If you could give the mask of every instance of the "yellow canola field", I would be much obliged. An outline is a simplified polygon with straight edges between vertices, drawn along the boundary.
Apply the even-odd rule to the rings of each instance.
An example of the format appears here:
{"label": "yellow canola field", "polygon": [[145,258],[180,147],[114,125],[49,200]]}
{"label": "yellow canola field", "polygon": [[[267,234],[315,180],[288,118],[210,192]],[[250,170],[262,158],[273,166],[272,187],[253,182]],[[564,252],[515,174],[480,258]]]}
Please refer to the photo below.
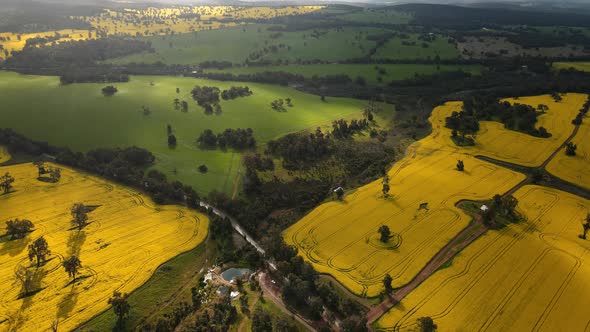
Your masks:
{"label": "yellow canola field", "polygon": [[[405,158],[396,164],[388,173],[390,178],[391,198],[383,199],[381,179],[369,184],[346,196],[343,202],[330,202],[319,206],[284,233],[285,242],[297,247],[300,254],[320,272],[329,273],[354,293],[369,296],[376,296],[382,289],[382,279],[387,272],[393,277],[393,287],[399,287],[409,282],[445,244],[467,226],[471,218],[453,205],[462,199],[484,200],[498,193],[504,193],[524,179],[524,175],[481,161],[465,153],[465,149],[446,144],[450,139],[450,130],[444,127],[444,119],[462,104],[456,102],[435,108],[430,119],[434,129],[431,135],[411,146]],[[377,229],[382,225],[387,225],[396,235],[386,247],[379,242]],[[460,172],[455,169],[458,158],[465,162],[466,172]],[[420,203],[428,203],[428,210],[419,209]]]}
{"label": "yellow canola field", "polygon": [[168,34],[172,32],[183,33],[227,27],[237,25],[237,22],[221,22],[217,20],[228,19],[240,20],[245,19],[268,19],[283,16],[305,14],[322,9],[324,6],[298,6],[276,7],[247,7],[225,6],[195,6],[191,7],[156,8],[152,7],[143,10],[131,9],[126,9],[122,11],[105,10],[99,15],[87,17],[83,16],[74,18],[88,22],[92,27],[109,35],[118,34],[143,35],[153,35]]}
{"label": "yellow canola field", "polygon": [[[511,103],[527,104],[536,108],[539,104],[545,104],[549,108],[547,113],[538,117],[537,127],[545,127],[552,136],[548,138],[536,137],[515,131],[505,129],[503,123],[492,121],[480,121],[480,129],[475,139],[475,146],[465,148],[466,153],[474,155],[481,155],[525,166],[535,167],[541,165],[567,138],[572,132],[574,127],[571,123],[587,99],[587,95],[570,93],[562,95],[562,101],[554,102],[550,95],[545,95],[529,97],[521,97],[517,99],[503,99]],[[454,143],[449,138],[450,134],[441,135],[438,140],[442,143],[453,147]],[[454,103],[455,111],[461,111],[462,103]],[[443,117],[435,124],[444,127],[445,121]]]}
{"label": "yellow canola field", "polygon": [[[107,300],[114,291],[131,292],[149,279],[158,266],[182,252],[192,249],[205,239],[209,220],[206,216],[179,206],[157,206],[147,197],[127,188],[63,167],[60,183],[50,183],[37,180],[37,168],[30,163],[12,166],[0,167],[0,174],[8,171],[15,177],[14,192],[0,196],[0,224],[4,225],[5,221],[16,218],[27,218],[35,224],[35,230],[23,239],[9,241],[5,238],[0,241],[0,330],[37,331],[49,330],[52,321],[59,320],[59,330],[68,331],[108,308]],[[52,252],[47,264],[36,271],[27,258],[27,246],[39,236],[44,236]],[[35,288],[41,291],[22,299],[17,299],[22,290],[13,273],[19,264],[26,266],[35,273]],[[88,214],[90,224],[81,231],[71,229],[69,208],[76,202],[98,207]],[[72,286],[60,262],[71,255],[78,255],[82,263],[78,281]]]}
{"label": "yellow canola field", "polygon": [[547,165],[546,170],[552,174],[562,179],[590,189],[590,118],[585,117],[577,133],[571,141],[577,145],[576,156],[569,156],[565,155],[565,150],[561,150],[549,164]]}
{"label": "yellow canola field", "polygon": [[[96,32],[87,30],[69,29],[53,31],[44,32],[24,33],[23,34],[6,32],[0,32],[0,54],[0,58],[6,58],[13,51],[19,51],[23,49],[28,39],[39,37],[43,38],[56,36],[56,33],[60,35],[60,38],[56,40],[56,43],[67,41],[76,41],[81,40],[94,39],[97,37]],[[53,42],[50,42],[45,45],[51,44]]]}
{"label": "yellow canola field", "polygon": [[457,255],[450,266],[436,272],[376,322],[377,330],[404,331],[416,328],[416,318],[431,316],[441,331],[583,331],[590,326],[588,311],[590,304],[590,255],[590,241],[577,238],[582,231],[581,223],[590,209],[590,201],[550,188],[534,186],[526,186],[514,193],[519,202],[519,210],[528,217],[528,221],[510,225],[498,231],[489,231]]}

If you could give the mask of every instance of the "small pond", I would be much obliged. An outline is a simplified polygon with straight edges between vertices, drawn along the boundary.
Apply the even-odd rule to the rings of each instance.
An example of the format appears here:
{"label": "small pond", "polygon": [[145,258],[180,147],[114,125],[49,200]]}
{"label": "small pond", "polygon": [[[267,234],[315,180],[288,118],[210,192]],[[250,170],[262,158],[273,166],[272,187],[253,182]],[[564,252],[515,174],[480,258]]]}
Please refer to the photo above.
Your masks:
{"label": "small pond", "polygon": [[237,277],[252,273],[251,272],[251,270],[246,268],[231,268],[226,270],[221,273],[221,277],[226,281],[230,282],[236,278]]}

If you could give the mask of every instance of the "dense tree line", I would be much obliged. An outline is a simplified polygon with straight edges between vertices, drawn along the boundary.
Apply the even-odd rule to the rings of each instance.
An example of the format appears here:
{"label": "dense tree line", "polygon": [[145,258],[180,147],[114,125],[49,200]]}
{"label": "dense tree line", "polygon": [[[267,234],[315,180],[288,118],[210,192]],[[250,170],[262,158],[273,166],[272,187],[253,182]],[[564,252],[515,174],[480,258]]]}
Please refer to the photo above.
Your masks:
{"label": "dense tree line", "polygon": [[23,153],[35,156],[46,154],[55,156],[57,162],[93,173],[98,175],[136,188],[149,194],[157,203],[162,204],[168,202],[185,202],[192,207],[197,207],[199,202],[199,196],[193,188],[178,181],[169,182],[162,172],[152,169],[147,172],[143,171],[151,166],[155,160],[154,154],[140,147],[118,148],[102,148],[91,150],[85,153],[74,152],[69,149],[52,146],[45,142],[40,142],[29,139],[15,132],[11,129],[0,129],[0,144],[5,146],[12,153]]}
{"label": "dense tree line", "polygon": [[253,135],[253,130],[250,128],[243,129],[239,128],[235,129],[228,128],[221,133],[215,134],[209,129],[204,130],[197,139],[197,144],[202,147],[207,148],[213,148],[218,147],[225,150],[228,147],[239,150],[256,148],[256,141]]}

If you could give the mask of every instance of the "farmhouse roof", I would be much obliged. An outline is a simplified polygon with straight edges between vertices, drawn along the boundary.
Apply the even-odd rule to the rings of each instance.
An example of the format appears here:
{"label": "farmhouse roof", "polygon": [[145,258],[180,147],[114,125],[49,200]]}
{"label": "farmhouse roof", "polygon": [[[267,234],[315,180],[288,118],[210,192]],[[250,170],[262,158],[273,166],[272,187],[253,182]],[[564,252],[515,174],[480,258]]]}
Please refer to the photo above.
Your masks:
{"label": "farmhouse roof", "polygon": [[480,208],[480,210],[485,212],[485,211],[489,210],[489,207],[488,206],[484,204],[484,206],[483,204]]}

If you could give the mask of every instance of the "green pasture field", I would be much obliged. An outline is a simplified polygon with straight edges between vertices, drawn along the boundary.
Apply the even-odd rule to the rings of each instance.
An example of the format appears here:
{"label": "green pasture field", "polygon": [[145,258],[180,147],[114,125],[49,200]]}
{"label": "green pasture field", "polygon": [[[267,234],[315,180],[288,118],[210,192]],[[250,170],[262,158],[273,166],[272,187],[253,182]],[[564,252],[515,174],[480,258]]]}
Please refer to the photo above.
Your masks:
{"label": "green pasture field", "polygon": [[[125,147],[135,145],[152,151],[157,158],[155,168],[165,172],[168,177],[192,185],[201,195],[213,190],[231,193],[241,165],[241,153],[230,150],[203,150],[197,147],[196,140],[204,129],[220,132],[227,128],[252,128],[258,143],[258,149],[262,151],[267,141],[289,133],[317,127],[333,120],[355,114],[362,116],[360,112],[365,105],[364,101],[342,98],[327,98],[323,103],[319,96],[303,93],[290,88],[260,84],[211,81],[180,77],[150,76],[132,76],[130,82],[114,84],[120,92],[111,97],[104,97],[100,91],[106,84],[85,83],[61,86],[57,77],[20,75],[12,72],[0,72],[0,107],[1,128],[11,128],[33,139],[47,141],[52,144],[69,147],[76,151],[85,151],[99,147]],[[216,86],[223,90],[233,86],[248,86],[254,92],[252,96],[221,102],[223,111],[221,115],[207,115],[192,99],[190,92],[195,85]],[[280,98],[291,98],[294,105],[285,112],[272,111],[270,102]],[[167,146],[167,124],[171,124],[178,141],[177,147],[172,149]],[[175,98],[189,102],[189,111],[185,113],[174,109],[173,102]],[[200,173],[197,168],[204,163],[209,169],[207,173]],[[151,114],[147,116],[143,114],[142,106],[150,108]]]}
{"label": "green pasture field", "polygon": [[[454,59],[459,58],[460,55],[458,50],[454,44],[448,42],[448,38],[441,35],[436,35],[436,39],[431,42],[425,42],[429,46],[425,48],[422,45],[424,41],[418,39],[419,35],[417,34],[410,34],[408,39],[394,38],[390,39],[384,46],[379,48],[373,58],[378,59],[392,59],[399,60],[422,59],[430,59],[434,60],[437,55],[442,59]],[[410,46],[401,44],[405,41],[408,42],[415,42],[415,45]]]}
{"label": "green pasture field", "polygon": [[[319,76],[345,74],[354,80],[359,76],[364,78],[368,84],[386,84],[392,81],[405,79],[414,77],[417,74],[422,75],[433,74],[439,72],[461,70],[474,74],[480,74],[483,67],[479,65],[441,65],[439,66],[427,64],[380,64],[376,65],[368,64],[316,64],[312,65],[295,65],[269,66],[235,67],[223,69],[209,69],[204,71],[210,73],[230,73],[235,75],[244,74],[250,74],[267,71],[276,72],[285,72],[302,75],[307,78],[311,78],[315,75]],[[384,74],[380,74],[379,70],[385,70]],[[381,76],[381,81],[377,80]]]}
{"label": "green pasture field", "polygon": [[[206,61],[229,61],[233,63],[244,63],[252,53],[260,53],[260,58],[250,58],[250,61],[262,60],[310,60],[335,61],[365,56],[376,43],[366,39],[366,35],[383,31],[383,29],[369,28],[322,29],[291,32],[283,32],[268,30],[271,25],[253,24],[192,33],[177,34],[170,36],[140,37],[141,40],[150,41],[155,53],[141,53],[105,61],[111,63],[120,64],[133,63],[155,63],[159,61],[168,64],[196,64]],[[273,52],[270,48],[281,44],[285,46]]]}

